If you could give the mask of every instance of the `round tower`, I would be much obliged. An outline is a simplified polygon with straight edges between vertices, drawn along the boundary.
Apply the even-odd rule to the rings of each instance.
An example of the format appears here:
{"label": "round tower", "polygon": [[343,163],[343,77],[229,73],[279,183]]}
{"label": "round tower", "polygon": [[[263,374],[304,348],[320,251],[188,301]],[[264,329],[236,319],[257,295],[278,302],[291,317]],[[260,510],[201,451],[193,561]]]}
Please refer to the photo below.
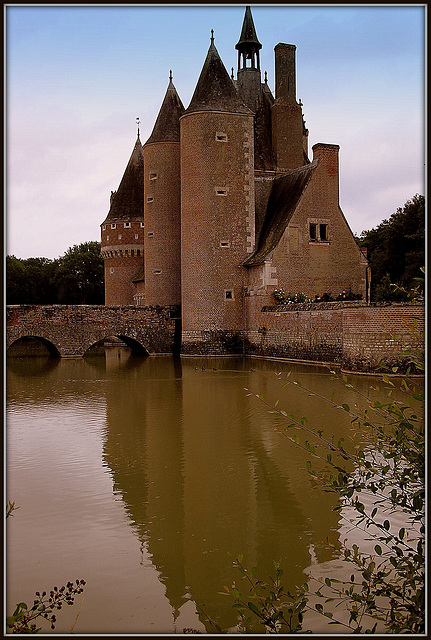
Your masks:
{"label": "round tower", "polygon": [[101,226],[101,253],[104,260],[105,284],[105,305],[130,305],[143,303],[143,296],[139,289],[144,278],[143,269],[144,261],[144,212],[143,208],[144,196],[144,165],[143,152],[138,130],[138,137],[117,192],[111,192],[110,211]]}
{"label": "round tower", "polygon": [[145,287],[145,303],[151,305],[179,305],[181,301],[181,192],[180,169],[180,131],[179,118],[184,112],[184,107],[172,82],[172,72],[168,88],[152,133],[143,148],[145,172],[144,183],[144,207],[145,229],[144,239]]}
{"label": "round tower", "polygon": [[231,332],[244,329],[244,285],[245,269],[241,264],[254,247],[254,141],[253,114],[241,100],[219,56],[212,36],[210,47],[190,104],[180,120],[181,146],[181,223],[182,269],[181,273],[183,352],[187,352],[187,344],[202,340],[208,331]]}

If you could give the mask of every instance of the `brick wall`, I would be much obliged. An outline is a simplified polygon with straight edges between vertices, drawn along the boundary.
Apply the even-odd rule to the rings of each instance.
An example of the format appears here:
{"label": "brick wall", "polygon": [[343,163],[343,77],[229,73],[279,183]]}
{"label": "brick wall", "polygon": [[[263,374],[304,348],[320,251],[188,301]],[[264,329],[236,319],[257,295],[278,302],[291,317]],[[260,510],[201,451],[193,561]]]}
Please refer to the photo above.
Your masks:
{"label": "brick wall", "polygon": [[105,288],[105,305],[122,305],[134,304],[133,296],[136,292],[136,285],[131,282],[143,266],[144,254],[144,231],[142,219],[111,221],[102,225],[101,236],[101,253],[104,260]]}
{"label": "brick wall", "polygon": [[180,228],[181,216],[180,177],[180,145],[176,142],[147,143],[144,147],[145,179],[144,185],[145,251],[145,304],[171,305],[181,303],[180,279],[181,275],[181,232]]}
{"label": "brick wall", "polygon": [[195,332],[206,331],[233,331],[242,329],[244,321],[244,305],[243,296],[245,269],[239,265],[252,250],[254,241],[254,184],[253,119],[251,115],[213,112],[199,112],[183,115],[180,121],[181,131],[181,252],[182,266],[181,271],[183,342],[195,341]]}

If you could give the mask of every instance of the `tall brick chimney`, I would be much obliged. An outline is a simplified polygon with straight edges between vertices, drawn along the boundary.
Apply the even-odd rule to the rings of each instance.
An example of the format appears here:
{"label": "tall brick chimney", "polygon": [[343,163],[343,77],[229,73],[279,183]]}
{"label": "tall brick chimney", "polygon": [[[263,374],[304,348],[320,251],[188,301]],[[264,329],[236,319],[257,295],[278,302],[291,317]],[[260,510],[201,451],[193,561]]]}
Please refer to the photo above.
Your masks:
{"label": "tall brick chimney", "polygon": [[284,170],[294,169],[304,164],[303,135],[303,123],[301,106],[296,102],[296,68],[295,59],[296,45],[280,43],[275,46],[275,101],[272,107],[273,135],[273,148],[277,169]]}

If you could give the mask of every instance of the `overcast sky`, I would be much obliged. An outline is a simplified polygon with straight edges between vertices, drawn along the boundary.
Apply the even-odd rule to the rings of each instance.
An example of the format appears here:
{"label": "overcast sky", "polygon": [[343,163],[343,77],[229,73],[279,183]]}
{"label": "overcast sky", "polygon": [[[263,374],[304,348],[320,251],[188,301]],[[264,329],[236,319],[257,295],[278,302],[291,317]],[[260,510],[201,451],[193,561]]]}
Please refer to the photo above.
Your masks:
{"label": "overcast sky", "polygon": [[[169,72],[184,106],[188,107],[210,44],[211,29],[214,29],[215,45],[229,73],[238,66],[235,47],[240,35],[246,5],[63,5],[6,5],[6,69],[7,189],[6,252],[21,258],[36,257],[57,258],[73,245],[100,238],[100,225],[108,213],[110,192],[117,189],[137,138],[136,117],[140,117],[142,143],[149,137],[169,82]],[[424,194],[425,146],[425,41],[426,5],[251,5],[258,38],[262,44],[261,69],[268,72],[268,83],[274,94],[274,46],[280,42],[297,45],[297,98],[303,100],[303,111],[309,133],[309,149],[318,142],[340,145],[340,205],[354,234],[375,227],[417,193]]]}

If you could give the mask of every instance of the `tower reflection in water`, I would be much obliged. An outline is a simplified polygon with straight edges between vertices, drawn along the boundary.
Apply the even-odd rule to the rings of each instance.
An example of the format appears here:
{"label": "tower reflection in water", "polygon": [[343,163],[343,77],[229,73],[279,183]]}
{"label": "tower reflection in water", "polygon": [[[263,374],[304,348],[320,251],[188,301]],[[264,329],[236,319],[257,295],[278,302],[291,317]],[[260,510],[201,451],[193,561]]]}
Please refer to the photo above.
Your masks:
{"label": "tower reflection in water", "polygon": [[[104,460],[112,473],[115,491],[122,499],[132,527],[159,574],[176,617],[188,598],[201,605],[225,628],[235,625],[236,619],[231,600],[218,593],[240,577],[232,565],[233,558],[241,552],[248,567],[257,565],[260,575],[267,577],[273,568],[272,560],[279,560],[284,570],[286,589],[305,582],[304,569],[310,565],[310,547],[316,560],[325,561],[331,557],[324,544],[327,539],[336,542],[337,519],[333,511],[334,497],[311,485],[305,467],[307,456],[274,430],[284,423],[246,394],[245,387],[255,390],[272,402],[278,397],[287,411],[319,421],[326,419],[321,406],[313,407],[306,393],[295,387],[282,388],[274,375],[276,365],[260,361],[252,364],[247,360],[227,358],[195,359],[150,358],[143,360],[118,358],[112,353],[105,365],[121,378],[121,385],[116,375],[109,376],[106,387],[107,429],[103,450]],[[333,389],[327,375],[312,368],[301,374],[311,385],[312,379]]]}

